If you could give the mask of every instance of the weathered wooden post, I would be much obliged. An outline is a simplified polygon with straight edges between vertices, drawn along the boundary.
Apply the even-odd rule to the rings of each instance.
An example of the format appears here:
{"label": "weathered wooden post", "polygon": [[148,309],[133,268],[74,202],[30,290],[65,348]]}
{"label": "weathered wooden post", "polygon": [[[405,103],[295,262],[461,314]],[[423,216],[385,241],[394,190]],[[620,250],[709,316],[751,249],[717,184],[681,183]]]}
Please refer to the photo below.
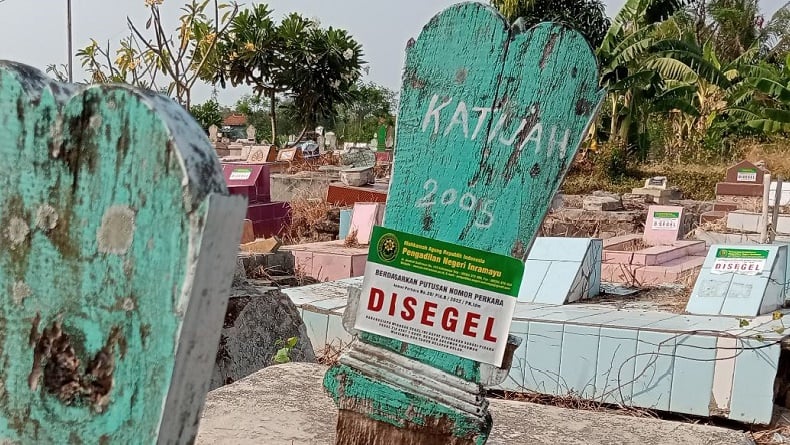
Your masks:
{"label": "weathered wooden post", "polygon": [[362,291],[352,292],[344,325],[361,340],[326,374],[325,385],[341,409],[336,433],[338,445],[413,444],[484,444],[493,426],[483,387],[501,383],[508,374],[516,342],[506,338],[515,302],[510,293],[521,281],[508,257],[524,261],[539,227],[602,100],[596,58],[584,38],[577,32],[549,22],[528,30],[510,26],[496,11],[477,2],[454,5],[432,19],[417,40],[409,43],[402,87],[394,170],[384,224],[374,236]]}
{"label": "weathered wooden post", "polygon": [[228,196],[220,166],[203,131],[182,107],[165,97],[120,86],[74,86],[55,83],[30,67],[0,60],[0,243],[0,358],[2,365],[0,392],[0,443],[192,444],[212,369],[237,252],[244,209],[244,200]]}

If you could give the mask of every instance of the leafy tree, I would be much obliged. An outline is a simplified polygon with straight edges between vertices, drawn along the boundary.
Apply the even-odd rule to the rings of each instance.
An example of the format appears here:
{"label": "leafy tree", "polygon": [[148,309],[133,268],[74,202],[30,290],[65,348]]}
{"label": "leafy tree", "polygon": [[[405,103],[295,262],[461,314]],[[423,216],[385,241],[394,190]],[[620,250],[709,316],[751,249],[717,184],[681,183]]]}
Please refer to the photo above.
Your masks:
{"label": "leafy tree", "polygon": [[[234,112],[245,115],[249,124],[254,126],[257,130],[256,137],[260,140],[271,141],[271,131],[270,106],[268,98],[253,94],[249,94],[241,97],[234,106]],[[277,101],[276,124],[276,129],[283,134],[293,134],[301,131],[303,127],[297,122],[293,115],[292,108],[292,100],[287,97],[283,96]]]}
{"label": "leafy tree", "polygon": [[603,40],[610,25],[610,21],[606,15],[604,4],[599,0],[491,0],[492,5],[512,22],[521,19],[526,26],[530,27],[544,21],[552,21],[564,23],[582,33],[594,48],[598,47]]}
{"label": "leafy tree", "polygon": [[394,123],[394,113],[397,107],[396,93],[374,83],[366,83],[358,82],[351,91],[354,96],[353,101],[339,108],[337,118],[324,125],[336,127],[339,137],[344,140],[351,141],[364,141],[369,140],[379,126],[381,118],[387,123]]}
{"label": "leafy tree", "polygon": [[254,94],[265,97],[268,101],[272,140],[276,142],[278,138],[278,96],[283,94],[292,99],[292,108],[302,122],[304,131],[316,122],[331,115],[337,106],[347,103],[353,98],[349,92],[361,75],[362,57],[361,47],[345,31],[319,28],[318,24],[297,14],[291,14],[278,24],[271,19],[271,9],[262,4],[240,12],[232,21],[229,33],[218,43],[216,60],[203,74],[204,79],[225,87],[228,82],[235,86],[243,84],[252,86]]}
{"label": "leafy tree", "polygon": [[790,53],[790,1],[778,10],[762,28],[760,43],[765,54],[766,60],[773,63],[782,63]]}
{"label": "leafy tree", "polygon": [[[192,0],[183,7],[175,37],[165,30],[160,9],[164,0],[146,0],[145,5],[151,13],[144,29],[154,35],[147,37],[130,19],[126,19],[132,34],[120,42],[116,50],[112,52],[109,42],[105,48],[92,39],[90,44],[77,52],[83,66],[89,74],[91,83],[127,83],[143,88],[161,91],[172,96],[189,110],[191,104],[191,90],[214,59],[217,42],[226,32],[230,23],[239,10],[235,3],[220,3],[216,0]],[[213,17],[209,18],[209,8],[213,13]]]}
{"label": "leafy tree", "polygon": [[608,90],[609,130],[607,136],[608,141],[638,155],[641,160],[645,160],[651,143],[647,126],[650,116],[657,113],[667,114],[676,110],[697,117],[700,112],[694,99],[695,85],[701,80],[727,89],[729,81],[720,70],[704,57],[703,52],[689,33],[682,32],[679,37],[663,33],[660,25],[684,6],[684,2],[679,0],[628,0],[615,19],[598,51],[598,57],[601,63],[603,84]]}
{"label": "leafy tree", "polygon": [[219,104],[216,100],[212,99],[202,104],[195,105],[190,108],[190,112],[195,119],[206,132],[213,125],[220,127],[223,121],[223,116]]}

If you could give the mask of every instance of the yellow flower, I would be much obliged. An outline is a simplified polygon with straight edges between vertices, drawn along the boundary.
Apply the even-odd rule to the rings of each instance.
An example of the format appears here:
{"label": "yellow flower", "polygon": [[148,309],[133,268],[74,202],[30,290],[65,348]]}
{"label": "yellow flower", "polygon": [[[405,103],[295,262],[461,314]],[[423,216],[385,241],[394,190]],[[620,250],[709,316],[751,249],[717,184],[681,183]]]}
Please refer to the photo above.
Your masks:
{"label": "yellow flower", "polygon": [[246,51],[255,51],[256,48],[254,44],[250,42],[247,42],[244,47]]}

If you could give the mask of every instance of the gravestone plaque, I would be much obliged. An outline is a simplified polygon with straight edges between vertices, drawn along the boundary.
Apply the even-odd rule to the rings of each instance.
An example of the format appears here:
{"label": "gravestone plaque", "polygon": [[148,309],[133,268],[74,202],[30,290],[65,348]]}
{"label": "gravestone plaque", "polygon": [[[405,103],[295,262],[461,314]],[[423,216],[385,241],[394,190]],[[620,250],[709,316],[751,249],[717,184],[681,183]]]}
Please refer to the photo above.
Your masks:
{"label": "gravestone plaque", "polygon": [[0,442],[19,444],[89,443],[124,444],[189,444],[194,440],[217,349],[238,248],[245,205],[243,198],[230,197],[215,154],[204,131],[179,104],[164,96],[119,85],[76,86],[56,83],[31,67],[0,60],[0,161],[4,172],[0,177],[0,268],[0,360],[3,364],[0,407]]}
{"label": "gravestone plaque", "polygon": [[[525,259],[539,227],[601,103],[604,92],[599,89],[597,61],[583,35],[560,25],[545,23],[530,29],[510,26],[492,7],[471,1],[452,6],[432,19],[416,41],[409,42],[403,79],[393,172],[384,223],[387,229],[488,252]],[[509,342],[501,367],[361,331],[357,344],[325,375],[325,385],[340,408],[337,445],[419,444],[426,443],[485,444],[493,423],[480,386],[497,385],[507,376],[517,341]],[[357,303],[350,302],[345,315],[356,314]]]}
{"label": "gravestone plaque", "polygon": [[645,187],[647,189],[666,190],[668,186],[668,181],[667,177],[654,177],[646,180]]}
{"label": "gravestone plaque", "polygon": [[684,235],[682,232],[684,208],[679,206],[650,206],[647,219],[643,238],[646,243],[652,245],[670,245],[674,243]]}
{"label": "gravestone plaque", "polygon": [[298,148],[293,148],[283,149],[279,150],[277,157],[277,162],[291,162],[300,159],[301,149],[297,147]]}

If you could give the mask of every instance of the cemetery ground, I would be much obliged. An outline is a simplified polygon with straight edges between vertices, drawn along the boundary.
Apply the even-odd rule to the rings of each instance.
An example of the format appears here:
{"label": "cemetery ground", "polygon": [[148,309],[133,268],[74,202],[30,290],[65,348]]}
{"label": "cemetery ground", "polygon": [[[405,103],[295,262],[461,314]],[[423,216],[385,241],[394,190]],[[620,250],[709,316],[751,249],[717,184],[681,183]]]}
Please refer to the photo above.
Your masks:
{"label": "cemetery ground", "polygon": [[[696,228],[722,229],[722,223],[699,223],[701,215],[714,209],[716,183],[721,181],[731,163],[684,165],[646,164],[631,172],[638,176],[629,181],[607,182],[592,169],[590,161],[580,160],[575,165],[561,191],[561,197],[549,212],[540,230],[539,236],[549,237],[598,238],[608,239],[644,231],[651,199],[631,192],[644,184],[644,179],[659,175],[667,176],[670,184],[678,189],[682,196],[670,204],[682,207],[687,214],[684,239],[694,239]],[[297,186],[289,191],[290,220],[278,236],[286,253],[294,246],[308,246],[334,242],[338,247],[355,250],[362,256],[367,252],[367,244],[358,242],[356,230],[346,228],[345,238],[341,238],[341,212],[353,209],[353,205],[328,202],[325,187],[316,189],[312,180],[341,163],[336,156],[325,154],[315,159],[289,162],[279,173],[298,181],[300,177],[309,185],[301,189]],[[777,438],[790,438],[790,416],[778,405],[771,425],[755,426],[724,420],[593,401],[568,391],[568,395],[556,396],[538,393],[496,390],[489,393],[492,398],[570,409],[641,418],[661,419],[693,424],[710,425],[737,430],[748,430],[756,443],[776,443]],[[623,310],[652,310],[684,315],[699,271],[698,267],[670,283],[644,283],[632,275],[616,285],[602,288],[602,295],[569,303],[570,306],[601,305]],[[301,267],[297,258],[291,272],[280,276],[263,266],[247,270],[248,278],[255,286],[293,288],[329,281],[314,270]],[[746,154],[744,158],[756,161],[769,159],[765,163],[774,171],[790,171],[790,163],[781,153],[781,147],[762,146]],[[348,348],[348,344],[325,337],[328,343],[322,347],[313,344],[317,363],[333,366]],[[614,211],[593,211],[585,208],[591,198],[618,199],[621,205]],[[386,183],[388,170],[377,165],[375,176],[379,182]],[[307,323],[307,309],[300,307],[300,313]],[[633,244],[634,251],[645,247],[640,241]],[[278,194],[274,180],[271,194]],[[348,275],[359,276],[359,272]]]}

